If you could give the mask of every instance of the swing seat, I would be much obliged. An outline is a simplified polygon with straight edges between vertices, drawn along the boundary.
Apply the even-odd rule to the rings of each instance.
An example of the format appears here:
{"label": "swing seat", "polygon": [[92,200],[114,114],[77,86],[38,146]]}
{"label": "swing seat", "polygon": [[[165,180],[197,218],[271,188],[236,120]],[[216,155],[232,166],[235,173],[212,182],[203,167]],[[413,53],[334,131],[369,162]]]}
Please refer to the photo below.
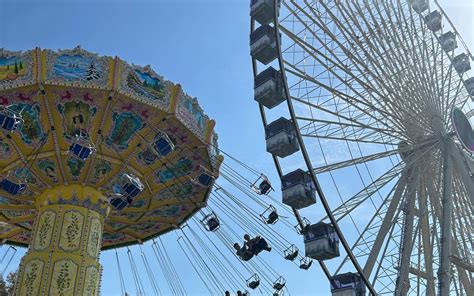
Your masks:
{"label": "swing seat", "polygon": [[256,289],[260,284],[260,279],[258,275],[256,274],[255,274],[247,280],[247,286],[252,289]]}
{"label": "swing seat", "polygon": [[258,187],[261,194],[266,195],[272,188],[272,187],[268,180],[263,180],[259,185],[259,187]]}
{"label": "swing seat", "polygon": [[287,260],[293,261],[298,255],[299,254],[299,250],[296,249],[294,252],[287,254],[284,258]]}
{"label": "swing seat", "polygon": [[283,289],[284,288],[286,284],[286,280],[281,276],[273,283],[273,288],[277,291],[279,291]]}
{"label": "swing seat", "polygon": [[285,284],[279,283],[275,283],[273,286],[274,289],[280,291],[278,290],[284,289],[282,288],[286,285]]}
{"label": "swing seat", "polygon": [[18,126],[21,122],[21,119],[15,115],[5,111],[0,113],[0,124],[1,128],[9,132],[16,130]]}
{"label": "swing seat", "polygon": [[259,285],[260,284],[260,280],[256,280],[249,282],[248,287],[252,289],[256,289]]}
{"label": "swing seat", "polygon": [[136,197],[141,191],[141,190],[136,184],[130,183],[125,183],[127,184],[123,184],[123,189],[127,194],[128,195],[133,198],[134,197]]}
{"label": "swing seat", "polygon": [[215,218],[210,218],[207,222],[208,230],[212,232],[213,231],[218,230],[216,229],[220,226],[220,222]]}
{"label": "swing seat", "polygon": [[25,192],[26,188],[26,184],[24,183],[18,183],[11,181],[7,179],[3,179],[0,184],[0,187],[5,191],[12,195],[19,195]]}
{"label": "swing seat", "polygon": [[123,174],[121,178],[120,186],[122,190],[122,194],[127,196],[133,199],[135,197],[143,191],[144,187],[143,185],[137,177],[127,174]]}
{"label": "swing seat", "polygon": [[209,187],[212,183],[214,179],[213,177],[208,174],[204,173],[201,173],[198,177],[197,179],[198,183],[202,185],[202,186]]}
{"label": "swing seat", "polygon": [[276,211],[277,210],[275,210],[271,212],[268,217],[266,221],[267,224],[273,224],[277,222],[275,221],[277,221],[279,217]]}
{"label": "swing seat", "polygon": [[78,143],[73,143],[72,145],[71,143],[69,150],[72,155],[84,161],[92,154],[93,150],[91,147],[87,147],[82,145]]}
{"label": "swing seat", "polygon": [[160,137],[155,141],[154,145],[154,149],[162,156],[166,156],[171,153],[174,149],[174,145],[173,144],[170,140],[165,137]]}
{"label": "swing seat", "polygon": [[311,266],[313,262],[313,260],[305,261],[302,260],[300,264],[299,268],[304,270],[308,270]]}
{"label": "swing seat", "polygon": [[112,207],[118,211],[121,211],[130,204],[127,199],[126,199],[122,196],[117,196],[109,199],[109,202]]}

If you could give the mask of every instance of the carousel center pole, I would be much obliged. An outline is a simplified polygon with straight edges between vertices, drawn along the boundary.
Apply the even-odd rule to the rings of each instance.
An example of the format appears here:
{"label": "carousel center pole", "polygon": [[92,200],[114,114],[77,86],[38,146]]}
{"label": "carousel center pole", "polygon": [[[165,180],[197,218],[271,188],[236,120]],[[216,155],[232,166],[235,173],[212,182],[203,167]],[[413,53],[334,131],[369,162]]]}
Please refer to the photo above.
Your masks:
{"label": "carousel center pole", "polygon": [[103,194],[92,187],[77,185],[62,185],[43,191],[36,201],[38,215],[35,219],[33,233],[27,253],[21,260],[18,279],[14,295],[99,295],[101,268],[99,260],[104,220],[108,212],[108,205]]}

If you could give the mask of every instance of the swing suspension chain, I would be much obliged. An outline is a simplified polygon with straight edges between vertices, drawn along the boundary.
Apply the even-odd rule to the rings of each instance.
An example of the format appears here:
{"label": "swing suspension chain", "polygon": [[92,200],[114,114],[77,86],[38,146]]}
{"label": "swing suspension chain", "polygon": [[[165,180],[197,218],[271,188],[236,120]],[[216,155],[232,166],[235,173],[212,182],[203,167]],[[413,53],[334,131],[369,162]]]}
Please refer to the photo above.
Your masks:
{"label": "swing suspension chain", "polygon": [[178,289],[182,292],[183,295],[187,295],[186,289],[185,288],[177,273],[165,247],[161,238],[162,237],[158,237],[158,241],[160,242],[163,252],[164,255],[167,263],[170,268],[172,277],[174,278],[177,284]]}
{"label": "swing suspension chain", "polygon": [[133,258],[133,256],[129,247],[127,247],[127,253],[129,261],[134,279],[135,284],[137,293],[137,295],[144,295],[144,290],[143,286],[137,267]]}
{"label": "swing suspension chain", "polygon": [[152,270],[146,257],[141,245],[139,245],[141,257],[148,277],[155,295],[161,295],[161,292],[159,288]]}
{"label": "swing suspension chain", "polygon": [[177,295],[179,294],[177,289],[175,288],[174,279],[172,279],[164,260],[162,256],[162,253],[155,241],[153,241],[152,248],[153,252],[158,263],[159,264],[166,281],[173,295]]}
{"label": "swing suspension chain", "polygon": [[117,249],[115,249],[116,261],[118,266],[120,282],[121,286],[122,295],[126,295],[127,293],[123,277],[123,275],[119,259]]}

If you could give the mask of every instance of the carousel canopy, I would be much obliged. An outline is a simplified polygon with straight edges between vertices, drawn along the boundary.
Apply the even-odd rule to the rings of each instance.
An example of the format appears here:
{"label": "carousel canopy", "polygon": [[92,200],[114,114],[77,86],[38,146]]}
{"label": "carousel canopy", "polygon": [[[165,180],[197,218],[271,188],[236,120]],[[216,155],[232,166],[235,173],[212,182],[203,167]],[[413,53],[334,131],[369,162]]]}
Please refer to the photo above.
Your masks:
{"label": "carousel canopy", "polygon": [[[79,48],[56,51],[36,49],[25,52],[13,52],[0,49],[0,95],[2,132],[0,132],[0,172],[2,180],[0,194],[0,238],[8,243],[28,246],[39,201],[37,197],[48,189],[74,184],[91,187],[108,197],[114,194],[114,186],[125,183],[124,176],[136,179],[144,187],[123,210],[109,205],[106,199],[98,205],[95,201],[80,203],[108,216],[106,220],[102,241],[102,249],[141,242],[176,228],[206,204],[213,178],[217,177],[219,164],[222,160],[217,151],[217,135],[213,132],[214,122],[205,115],[195,99],[184,93],[179,85],[165,80],[148,67],[131,66],[118,58],[98,56]],[[75,204],[75,194],[71,196],[59,196],[53,201],[62,204]]]}

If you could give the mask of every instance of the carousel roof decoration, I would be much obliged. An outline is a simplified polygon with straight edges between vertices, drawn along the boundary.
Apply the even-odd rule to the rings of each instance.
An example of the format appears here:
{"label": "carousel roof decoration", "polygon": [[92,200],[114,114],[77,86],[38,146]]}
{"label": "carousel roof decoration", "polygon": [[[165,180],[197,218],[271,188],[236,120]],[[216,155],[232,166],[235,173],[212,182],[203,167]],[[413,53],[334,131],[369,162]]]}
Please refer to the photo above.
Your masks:
{"label": "carousel roof decoration", "polygon": [[[206,203],[211,187],[196,182],[203,173],[208,174],[211,182],[217,177],[222,157],[218,155],[217,136],[213,131],[215,123],[204,114],[196,99],[184,93],[180,86],[164,79],[150,68],[131,65],[118,58],[97,55],[77,47],[71,50],[51,51],[38,48],[24,52],[16,52],[0,49],[0,117],[2,132],[0,136],[0,172],[2,181],[0,193],[0,238],[10,244],[28,246],[36,209],[35,196],[47,189],[63,185],[78,184],[95,188],[102,192],[113,192],[113,184],[118,184],[125,173],[142,181],[143,191],[122,211],[111,206],[105,226],[102,243],[102,249],[142,242],[178,227]],[[99,206],[92,202],[88,205],[100,213],[108,211],[106,202]],[[74,203],[73,197],[57,199],[57,203]]]}

